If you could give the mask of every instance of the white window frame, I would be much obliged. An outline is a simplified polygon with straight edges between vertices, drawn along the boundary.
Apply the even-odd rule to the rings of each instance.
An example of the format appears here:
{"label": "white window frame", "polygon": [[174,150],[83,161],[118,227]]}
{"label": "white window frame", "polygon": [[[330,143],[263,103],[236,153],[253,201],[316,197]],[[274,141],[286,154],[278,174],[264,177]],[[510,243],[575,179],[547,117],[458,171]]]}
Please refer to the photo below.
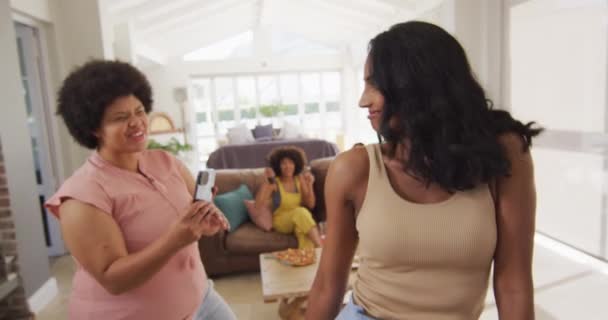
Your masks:
{"label": "white window frame", "polygon": [[[235,120],[236,124],[242,123],[240,112],[240,107],[238,101],[238,77],[253,77],[255,86],[256,119],[259,123],[262,119],[262,115],[259,111],[260,103],[259,77],[266,76],[273,76],[277,84],[277,91],[279,99],[282,101],[282,95],[280,75],[296,75],[297,82],[298,108],[299,125],[303,125],[305,113],[305,108],[302,85],[302,73],[311,74],[309,73],[318,74],[319,78],[320,95],[319,100],[319,113],[321,116],[321,136],[323,137],[327,134],[328,130],[345,130],[344,118],[345,106],[342,105],[341,99],[337,100],[340,104],[341,122],[339,127],[333,127],[329,128],[323,116],[327,111],[327,99],[324,94],[323,77],[324,73],[334,72],[339,74],[340,81],[339,85],[340,91],[344,90],[342,84],[344,81],[342,72],[338,69],[325,69],[327,70],[274,72],[262,73],[244,73],[225,75],[227,74],[218,74],[192,77],[192,82],[201,79],[209,79],[210,100],[211,102],[209,113],[211,116],[210,122],[213,126],[214,135],[201,135],[195,132],[196,141],[202,138],[210,138],[214,137],[218,140],[222,139],[223,135],[219,130],[219,113],[216,102],[216,91],[215,80],[218,78],[231,78],[233,83],[233,87],[235,102]],[[196,129],[197,122],[195,122],[194,128]]]}

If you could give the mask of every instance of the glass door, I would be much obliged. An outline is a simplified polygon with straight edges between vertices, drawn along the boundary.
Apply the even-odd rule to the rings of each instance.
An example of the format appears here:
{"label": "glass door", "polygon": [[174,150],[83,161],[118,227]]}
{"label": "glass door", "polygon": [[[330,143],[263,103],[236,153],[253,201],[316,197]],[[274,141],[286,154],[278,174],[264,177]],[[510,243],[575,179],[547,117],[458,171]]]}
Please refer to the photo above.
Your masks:
{"label": "glass door", "polygon": [[60,227],[56,219],[52,218],[43,207],[43,203],[55,192],[57,183],[51,161],[50,151],[51,141],[46,121],[50,118],[50,114],[44,92],[46,88],[43,81],[42,62],[37,29],[17,22],[15,26],[17,38],[17,44],[20,63],[21,79],[23,87],[23,93],[27,110],[27,119],[31,140],[31,144],[35,167],[35,174],[38,190],[41,218],[43,222],[46,243],[49,255],[54,256],[65,254],[66,250],[61,237]]}

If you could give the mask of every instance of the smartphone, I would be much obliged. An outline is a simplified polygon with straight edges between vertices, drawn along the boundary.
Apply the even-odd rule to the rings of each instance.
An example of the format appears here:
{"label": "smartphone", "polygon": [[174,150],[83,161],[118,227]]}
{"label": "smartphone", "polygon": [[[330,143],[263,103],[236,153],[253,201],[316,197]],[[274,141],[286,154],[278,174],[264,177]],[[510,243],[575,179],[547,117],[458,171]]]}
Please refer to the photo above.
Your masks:
{"label": "smartphone", "polygon": [[211,169],[207,169],[199,172],[197,176],[194,197],[194,201],[204,200],[203,201],[211,202],[212,198],[212,189],[215,183],[215,178],[216,174],[215,170]]}

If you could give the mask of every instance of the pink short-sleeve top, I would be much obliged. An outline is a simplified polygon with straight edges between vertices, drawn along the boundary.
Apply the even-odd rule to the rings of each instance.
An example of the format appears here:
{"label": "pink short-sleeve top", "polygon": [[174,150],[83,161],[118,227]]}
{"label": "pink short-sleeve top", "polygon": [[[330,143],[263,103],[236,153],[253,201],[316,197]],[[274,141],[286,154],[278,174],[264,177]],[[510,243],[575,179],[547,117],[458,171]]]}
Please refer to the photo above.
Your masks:
{"label": "pink short-sleeve top", "polygon": [[[146,150],[141,153],[138,166],[140,174],[116,167],[94,152],[88,159],[60,188],[44,205],[58,218],[60,204],[67,199],[74,199],[96,207],[112,217],[122,232],[128,252],[133,253],[143,249],[164,234],[172,224],[187,208],[194,201],[180,172],[181,163],[167,152],[156,150]],[[174,254],[165,266],[141,286],[119,295],[113,295],[108,292],[76,261],[77,269],[74,276],[72,290],[69,303],[69,318],[80,320],[142,320],[176,320],[191,319],[201,302],[207,283],[205,271],[200,258],[197,243],[193,243]]]}

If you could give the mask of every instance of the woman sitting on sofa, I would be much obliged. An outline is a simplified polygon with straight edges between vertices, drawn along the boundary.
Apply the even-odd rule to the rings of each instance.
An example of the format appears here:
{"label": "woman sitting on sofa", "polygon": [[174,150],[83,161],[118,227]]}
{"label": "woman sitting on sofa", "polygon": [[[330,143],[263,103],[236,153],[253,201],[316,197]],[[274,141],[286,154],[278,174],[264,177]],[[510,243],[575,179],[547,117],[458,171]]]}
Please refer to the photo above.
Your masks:
{"label": "woman sitting on sofa", "polygon": [[270,168],[267,168],[265,173],[267,178],[257,193],[255,202],[257,207],[269,207],[272,203],[273,213],[273,228],[278,232],[287,234],[294,233],[297,238],[299,248],[312,248],[321,246],[320,236],[310,210],[315,206],[315,196],[313,190],[314,176],[309,172],[302,173],[306,162],[306,158],[303,151],[296,147],[281,147],[273,150],[268,157]]}

